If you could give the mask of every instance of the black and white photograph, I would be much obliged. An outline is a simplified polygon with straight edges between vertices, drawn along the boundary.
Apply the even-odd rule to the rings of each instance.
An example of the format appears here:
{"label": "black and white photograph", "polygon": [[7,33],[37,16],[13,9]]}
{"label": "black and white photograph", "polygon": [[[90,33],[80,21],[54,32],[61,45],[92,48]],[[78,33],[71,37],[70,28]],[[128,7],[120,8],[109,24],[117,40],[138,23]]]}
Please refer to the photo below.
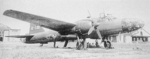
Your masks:
{"label": "black and white photograph", "polygon": [[0,0],[0,59],[150,59],[150,4],[150,0]]}

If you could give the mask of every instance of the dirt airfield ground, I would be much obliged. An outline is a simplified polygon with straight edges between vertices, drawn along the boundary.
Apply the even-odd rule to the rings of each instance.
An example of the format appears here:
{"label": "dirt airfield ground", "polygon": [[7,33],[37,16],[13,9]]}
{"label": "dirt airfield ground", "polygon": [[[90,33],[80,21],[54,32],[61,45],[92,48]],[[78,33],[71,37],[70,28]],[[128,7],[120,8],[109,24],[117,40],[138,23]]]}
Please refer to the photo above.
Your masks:
{"label": "dirt airfield ground", "polygon": [[62,47],[64,43],[57,43],[57,46],[61,47],[59,48],[53,48],[53,43],[46,44],[42,47],[39,47],[40,44],[32,44],[16,43],[8,43],[0,42],[0,59],[150,59],[150,42],[142,43],[129,43],[131,44],[123,43],[113,43],[113,47],[116,47],[113,49],[95,48],[90,48],[86,50],[76,50],[75,47],[75,42],[70,42],[68,45],[68,47],[73,47],[71,48],[60,48]]}

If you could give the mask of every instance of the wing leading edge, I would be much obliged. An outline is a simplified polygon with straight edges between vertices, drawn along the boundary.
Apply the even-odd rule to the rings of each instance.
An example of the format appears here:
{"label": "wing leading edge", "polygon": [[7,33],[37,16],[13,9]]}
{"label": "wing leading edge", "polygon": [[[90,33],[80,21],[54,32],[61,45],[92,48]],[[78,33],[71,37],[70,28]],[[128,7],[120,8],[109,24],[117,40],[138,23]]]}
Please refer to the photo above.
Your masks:
{"label": "wing leading edge", "polygon": [[42,26],[43,27],[44,27],[54,30],[61,32],[61,30],[63,34],[65,31],[70,31],[70,29],[72,29],[75,25],[76,24],[69,23],[62,21],[50,18],[43,17],[35,15],[34,15],[27,13],[13,10],[7,10],[2,14],[6,16],[7,16],[21,20],[31,23]]}

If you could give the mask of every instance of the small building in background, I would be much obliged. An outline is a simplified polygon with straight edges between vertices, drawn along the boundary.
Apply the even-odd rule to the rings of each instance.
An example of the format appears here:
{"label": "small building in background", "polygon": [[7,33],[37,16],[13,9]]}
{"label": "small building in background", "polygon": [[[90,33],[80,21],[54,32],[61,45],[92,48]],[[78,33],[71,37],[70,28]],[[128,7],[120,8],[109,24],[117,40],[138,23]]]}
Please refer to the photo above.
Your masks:
{"label": "small building in background", "polygon": [[10,29],[11,28],[7,26],[0,23],[0,42],[3,42],[4,38],[4,31],[6,31]]}
{"label": "small building in background", "polygon": [[134,32],[128,33],[126,33],[115,35],[110,36],[109,39],[110,40],[113,42],[122,43],[133,43],[146,42],[150,41],[150,39],[149,41],[150,35],[146,30],[142,29],[144,30],[139,30]]}
{"label": "small building in background", "polygon": [[19,35],[20,34],[20,30],[18,29],[12,29],[9,27],[0,23],[0,42],[16,42],[21,40],[18,38],[12,38],[6,37],[4,36],[15,35]]}
{"label": "small building in background", "polygon": [[3,36],[3,42],[20,42],[20,38],[16,38],[6,37],[4,36],[15,35],[19,35],[20,33],[20,29],[9,29],[11,30],[4,31]]}

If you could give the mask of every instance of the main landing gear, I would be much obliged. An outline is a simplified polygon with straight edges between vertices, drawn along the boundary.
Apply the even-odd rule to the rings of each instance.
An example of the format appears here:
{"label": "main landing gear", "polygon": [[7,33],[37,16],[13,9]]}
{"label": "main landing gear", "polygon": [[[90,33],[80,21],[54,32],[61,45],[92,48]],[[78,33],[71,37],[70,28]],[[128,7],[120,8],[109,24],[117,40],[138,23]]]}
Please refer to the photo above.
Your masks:
{"label": "main landing gear", "polygon": [[76,49],[79,50],[86,50],[87,48],[87,43],[85,38],[81,38],[77,37]]}
{"label": "main landing gear", "polygon": [[104,47],[107,49],[111,48],[111,42],[109,41],[104,41]]}
{"label": "main landing gear", "polygon": [[[85,38],[83,36],[83,39],[78,37],[77,38],[76,49],[79,50],[86,50],[87,48],[87,43]],[[112,49],[113,48],[110,41],[108,40],[108,36],[104,36],[101,41],[101,44],[103,41],[104,45],[104,48],[108,49]],[[98,44],[98,40],[94,41],[96,42],[96,48],[99,48],[101,46]]]}
{"label": "main landing gear", "polygon": [[76,45],[76,49],[79,50],[86,50],[87,48],[87,46],[86,39],[79,39],[79,41],[77,41]]}
{"label": "main landing gear", "polygon": [[[86,36],[88,35],[84,34],[83,35],[80,29],[79,29],[75,32],[77,32],[77,42],[76,46],[77,50],[86,49],[87,49]],[[97,34],[100,39],[102,38],[102,42],[104,42],[104,47],[108,49],[113,47],[111,47],[111,43],[108,39],[108,35],[107,37],[106,35],[102,37],[100,32],[97,28],[97,26],[93,26],[90,30],[89,28],[89,32],[87,34],[90,35],[91,34],[93,30],[95,30]],[[98,43],[98,39],[96,42],[96,47],[99,47]]]}
{"label": "main landing gear", "polygon": [[[80,39],[78,39],[76,45],[76,49],[79,50],[86,50],[87,48],[87,44],[86,40]],[[108,49],[112,49],[113,48],[110,41],[106,39],[102,39],[104,40],[102,41],[104,44],[104,48]],[[98,42],[96,42],[96,48],[100,48],[100,44],[99,46]]]}
{"label": "main landing gear", "polygon": [[110,41],[109,42],[108,37],[104,37],[103,39],[104,45],[105,48],[108,49],[109,49],[113,48]]}

